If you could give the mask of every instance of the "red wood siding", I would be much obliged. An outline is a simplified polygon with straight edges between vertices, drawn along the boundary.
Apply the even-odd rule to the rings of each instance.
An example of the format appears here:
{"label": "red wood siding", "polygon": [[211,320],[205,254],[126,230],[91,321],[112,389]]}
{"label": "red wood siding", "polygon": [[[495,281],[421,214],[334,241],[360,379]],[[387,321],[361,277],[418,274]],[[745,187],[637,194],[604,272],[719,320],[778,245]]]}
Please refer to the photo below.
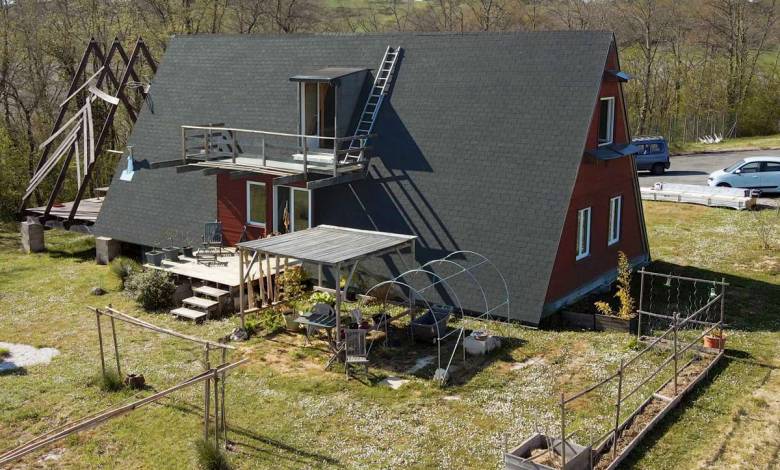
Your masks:
{"label": "red wood siding", "polygon": [[228,175],[220,173],[217,177],[217,209],[218,217],[223,225],[223,234],[226,244],[233,245],[240,240],[244,225],[247,225],[247,235],[249,239],[255,239],[266,235],[266,230],[260,227],[252,226],[247,224],[247,181],[264,182],[266,186],[266,225],[269,231],[272,230],[272,213],[273,195],[272,176],[260,175],[238,179],[233,179]]}
{"label": "red wood siding", "polygon": [[[601,161],[583,154],[568,210],[546,297],[547,302],[555,301],[572,292],[579,287],[616,267],[618,251],[623,251],[630,259],[642,254],[645,250],[643,241],[642,224],[637,208],[635,185],[636,178],[631,159],[624,158],[608,161]],[[627,143],[629,139],[620,82],[605,74],[599,97],[615,96],[615,116],[614,143]],[[591,206],[591,222],[590,255],[577,261],[577,220],[578,210]],[[622,195],[621,231],[619,241],[612,245],[608,245],[610,198]],[[597,101],[587,140],[587,148],[596,148],[597,144],[600,105]],[[606,69],[617,69],[617,56],[613,47],[608,60]]]}

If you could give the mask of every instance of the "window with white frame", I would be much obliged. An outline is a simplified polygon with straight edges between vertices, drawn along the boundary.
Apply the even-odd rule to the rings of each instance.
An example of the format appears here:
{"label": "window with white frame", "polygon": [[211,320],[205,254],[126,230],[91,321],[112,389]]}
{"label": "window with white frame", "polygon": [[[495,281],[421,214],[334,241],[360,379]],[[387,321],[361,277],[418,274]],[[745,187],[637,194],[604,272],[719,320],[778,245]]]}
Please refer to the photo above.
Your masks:
{"label": "window with white frame", "polygon": [[615,115],[615,98],[613,97],[600,98],[599,118],[598,141],[598,145],[605,145],[613,143]]}
{"label": "window with white frame", "polygon": [[576,259],[579,260],[588,256],[590,251],[591,212],[591,208],[590,207],[578,210],[578,216],[577,220],[578,224],[577,233],[577,254]]}
{"label": "window with white frame", "polygon": [[622,200],[622,196],[617,196],[610,199],[609,224],[609,235],[608,244],[612,245],[618,242],[620,238],[621,224]]}
{"label": "window with white frame", "polygon": [[266,222],[267,202],[266,183],[247,181],[247,224],[254,226],[265,227]]}

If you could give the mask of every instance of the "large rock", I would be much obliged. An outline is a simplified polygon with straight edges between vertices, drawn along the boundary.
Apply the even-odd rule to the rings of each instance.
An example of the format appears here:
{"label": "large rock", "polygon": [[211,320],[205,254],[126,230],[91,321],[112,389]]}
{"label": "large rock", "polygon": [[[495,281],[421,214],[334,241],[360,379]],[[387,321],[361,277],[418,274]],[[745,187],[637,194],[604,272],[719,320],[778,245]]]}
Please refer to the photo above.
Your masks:
{"label": "large rock", "polygon": [[100,236],[95,238],[96,258],[96,263],[100,265],[106,265],[120,254],[120,243],[112,238]]}

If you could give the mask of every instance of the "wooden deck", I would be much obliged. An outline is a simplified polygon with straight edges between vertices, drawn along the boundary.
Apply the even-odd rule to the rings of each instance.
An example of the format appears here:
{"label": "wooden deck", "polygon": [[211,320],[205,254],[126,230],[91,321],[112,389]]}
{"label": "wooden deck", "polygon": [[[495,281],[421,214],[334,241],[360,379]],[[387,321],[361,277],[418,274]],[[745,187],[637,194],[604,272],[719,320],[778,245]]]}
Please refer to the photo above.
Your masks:
{"label": "wooden deck", "polygon": [[[212,265],[199,264],[195,258],[180,256],[178,262],[164,260],[160,267],[145,263],[146,268],[161,270],[192,279],[230,288],[238,288],[240,283],[239,268],[239,256],[219,256],[219,261],[226,264]],[[261,274],[259,262],[253,266],[250,276],[252,282],[260,279]],[[279,272],[284,271],[284,258],[279,258]],[[271,267],[271,274],[273,274],[276,260],[272,260]],[[289,266],[297,263],[294,259],[288,259]]]}
{"label": "wooden deck", "polygon": [[[81,200],[74,218],[74,220],[88,223],[92,223],[96,222],[99,213],[101,209],[104,197],[98,198],[85,198]],[[54,205],[50,212],[50,216],[62,220],[67,220],[74,203],[72,201]],[[46,208],[47,207],[43,206],[41,207],[29,208],[25,211],[43,216]]]}

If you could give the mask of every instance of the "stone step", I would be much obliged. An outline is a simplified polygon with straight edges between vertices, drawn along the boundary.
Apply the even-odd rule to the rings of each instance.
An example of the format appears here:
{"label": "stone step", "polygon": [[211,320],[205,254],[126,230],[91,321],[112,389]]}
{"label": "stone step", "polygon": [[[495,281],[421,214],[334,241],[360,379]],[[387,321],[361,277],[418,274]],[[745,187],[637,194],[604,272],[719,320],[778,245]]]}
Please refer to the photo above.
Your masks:
{"label": "stone step", "polygon": [[170,313],[176,316],[189,319],[195,321],[196,321],[207,316],[207,313],[205,312],[194,310],[185,307],[181,307],[173,310],[172,309]]}
{"label": "stone step", "polygon": [[194,308],[202,309],[207,311],[218,306],[218,302],[213,300],[207,299],[200,297],[191,297],[183,299],[183,304],[187,306],[196,307]]}
{"label": "stone step", "polygon": [[216,299],[230,294],[228,291],[209,286],[201,286],[192,289],[193,293]]}

